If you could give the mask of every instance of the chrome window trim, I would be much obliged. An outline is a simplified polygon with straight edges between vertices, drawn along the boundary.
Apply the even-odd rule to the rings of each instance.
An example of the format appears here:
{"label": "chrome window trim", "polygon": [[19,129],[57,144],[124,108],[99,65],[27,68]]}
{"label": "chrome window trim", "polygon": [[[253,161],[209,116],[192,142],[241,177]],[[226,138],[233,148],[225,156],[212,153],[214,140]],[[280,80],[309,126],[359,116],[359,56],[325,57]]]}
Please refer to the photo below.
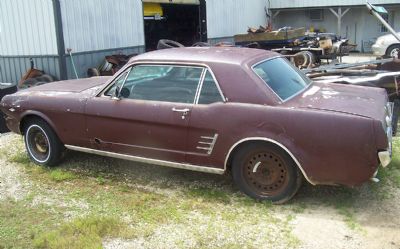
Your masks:
{"label": "chrome window trim", "polygon": [[[124,85],[127,78],[132,68],[133,67],[130,67],[126,70],[125,70],[119,74],[104,88],[100,92],[101,97],[113,97],[111,96],[105,95],[105,91],[106,92],[111,88],[112,88],[114,84],[118,81],[119,77],[124,74],[127,73],[122,84],[122,86]],[[122,87],[121,88],[122,90]]]}
{"label": "chrome window trim", "polygon": [[244,142],[251,141],[264,141],[272,143],[278,146],[288,153],[288,154],[293,160],[296,164],[302,173],[305,178],[309,183],[313,185],[318,185],[312,181],[311,180],[307,175],[305,171],[298,160],[297,159],[290,151],[287,147],[275,140],[263,137],[249,137],[240,140],[233,145],[228,152],[228,153],[225,159],[224,168],[224,172],[227,168],[227,164],[233,150],[239,145]]}
{"label": "chrome window trim", "polygon": [[[227,101],[222,92],[221,88],[220,88],[218,83],[215,77],[215,76],[212,71],[208,68],[206,68],[204,74],[203,80],[202,80],[200,88],[199,95],[195,103],[195,105],[199,105],[199,99],[203,88],[205,77],[208,71],[211,75],[213,79],[214,83],[217,88],[217,89],[219,92],[221,99],[223,103],[227,102]],[[208,105],[210,104],[206,104],[204,105]],[[214,102],[217,103],[219,102]],[[212,102],[211,104],[213,104]]]}
{"label": "chrome window trim", "polygon": [[[164,65],[179,66],[183,67],[188,66],[207,69],[211,74],[218,89],[224,103],[228,101],[223,92],[217,79],[216,78],[214,73],[208,65],[203,63],[194,63],[182,62],[162,61],[138,61],[126,66],[130,71],[134,66],[143,65]],[[103,89],[99,91],[99,94],[97,94],[97,97],[102,96],[104,96],[104,92],[110,87],[112,86],[117,78],[127,70],[124,70],[113,78]],[[110,96],[106,96],[104,97],[108,97]]]}
{"label": "chrome window trim", "polygon": [[[288,98],[284,100],[270,87],[268,83],[257,74],[254,68],[259,65],[270,60],[276,59],[278,58],[282,58],[286,59],[285,57],[281,56],[277,56],[266,59],[265,59],[252,65],[251,68],[254,74],[265,83],[265,84],[273,93],[279,100],[282,103],[284,103],[290,100],[303,93],[312,85],[312,81],[310,79],[310,84],[302,90]],[[300,73],[296,67],[298,73]]]}
{"label": "chrome window trim", "polygon": [[190,170],[194,171],[201,172],[216,174],[220,174],[220,175],[224,174],[225,170],[223,169],[212,167],[208,167],[196,165],[166,161],[157,159],[153,159],[136,156],[129,155],[117,153],[106,151],[98,150],[82,147],[70,145],[65,145],[65,147],[71,150],[77,151],[104,156],[121,159],[138,162],[151,164],[168,167]]}
{"label": "chrome window trim", "polygon": [[202,88],[204,81],[207,70],[208,69],[203,68],[202,74],[200,78],[199,84],[198,84],[195,97],[194,102],[194,104],[197,104],[202,90]]}

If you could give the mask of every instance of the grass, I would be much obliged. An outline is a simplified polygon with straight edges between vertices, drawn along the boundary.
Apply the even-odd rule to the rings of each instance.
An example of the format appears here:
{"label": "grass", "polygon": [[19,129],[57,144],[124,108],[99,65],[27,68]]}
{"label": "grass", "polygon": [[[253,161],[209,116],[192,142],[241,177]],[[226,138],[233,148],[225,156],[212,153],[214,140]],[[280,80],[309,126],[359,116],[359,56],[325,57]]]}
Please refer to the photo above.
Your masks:
{"label": "grass", "polygon": [[[25,174],[29,183],[29,193],[20,200],[0,200],[0,248],[101,248],[103,240],[110,238],[138,239],[147,243],[144,247],[211,248],[258,248],[268,245],[272,248],[276,247],[297,248],[301,242],[292,233],[292,224],[298,214],[306,213],[313,205],[300,196],[285,206],[275,206],[268,202],[257,202],[236,192],[229,184],[222,185],[216,181],[209,180],[209,176],[203,181],[192,182],[192,178],[186,179],[187,173],[178,181],[174,178],[176,173],[160,168],[145,171],[142,167],[133,169],[129,181],[121,171],[112,176],[115,161],[94,157],[94,161],[77,159],[68,161],[58,168],[47,168],[33,165],[25,152],[22,140],[14,138],[9,145],[0,149],[0,158],[14,164]],[[320,206],[327,205],[335,208],[349,228],[356,231],[363,230],[357,220],[355,200],[360,198],[358,189],[341,188],[320,188],[310,187],[308,195]],[[399,152],[400,140],[395,138],[393,163],[386,169],[379,171],[382,184],[372,185],[372,198],[377,198],[389,192],[391,187],[400,187],[400,161]],[[110,164],[110,169],[86,170],[87,164],[94,164],[94,167]],[[163,169],[165,176],[160,176]]]}
{"label": "grass", "polygon": [[55,230],[41,234],[41,235],[34,239],[33,243],[35,248],[53,248],[58,249],[81,248],[93,249],[102,248],[102,238],[109,236],[118,235],[122,229],[126,229],[122,222],[113,217],[103,217],[89,216],[91,217],[80,218],[63,224]]}
{"label": "grass", "polygon": [[69,181],[76,179],[78,179],[77,178],[76,174],[72,173],[73,172],[66,171],[59,169],[55,169],[53,170],[49,170],[49,174],[48,175],[50,179],[56,182]]}

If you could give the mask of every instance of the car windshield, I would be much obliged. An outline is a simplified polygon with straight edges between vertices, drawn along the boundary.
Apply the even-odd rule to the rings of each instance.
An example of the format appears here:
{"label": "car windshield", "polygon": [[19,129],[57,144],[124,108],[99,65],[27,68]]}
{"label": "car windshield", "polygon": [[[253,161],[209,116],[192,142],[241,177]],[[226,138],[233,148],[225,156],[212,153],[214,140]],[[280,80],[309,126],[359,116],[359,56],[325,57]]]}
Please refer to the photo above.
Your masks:
{"label": "car windshield", "polygon": [[257,75],[262,78],[265,83],[279,96],[282,101],[284,101],[294,96],[306,88],[311,84],[311,80],[309,79],[296,68],[287,60],[283,58],[276,58],[260,63],[253,67],[254,70]]}

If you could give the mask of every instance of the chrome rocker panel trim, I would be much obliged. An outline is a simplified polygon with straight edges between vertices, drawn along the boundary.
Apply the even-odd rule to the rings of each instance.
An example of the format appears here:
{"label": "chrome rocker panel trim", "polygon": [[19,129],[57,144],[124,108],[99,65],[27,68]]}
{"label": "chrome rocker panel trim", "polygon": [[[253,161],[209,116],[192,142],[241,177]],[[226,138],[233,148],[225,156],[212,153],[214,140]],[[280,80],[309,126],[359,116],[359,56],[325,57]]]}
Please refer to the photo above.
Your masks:
{"label": "chrome rocker panel trim", "polygon": [[65,145],[65,147],[71,150],[82,152],[104,156],[121,159],[138,162],[152,164],[162,166],[188,170],[222,175],[225,171],[224,169],[208,167],[201,166],[174,162],[155,159],[151,159],[142,157],[128,155],[111,152],[81,147],[70,145]]}

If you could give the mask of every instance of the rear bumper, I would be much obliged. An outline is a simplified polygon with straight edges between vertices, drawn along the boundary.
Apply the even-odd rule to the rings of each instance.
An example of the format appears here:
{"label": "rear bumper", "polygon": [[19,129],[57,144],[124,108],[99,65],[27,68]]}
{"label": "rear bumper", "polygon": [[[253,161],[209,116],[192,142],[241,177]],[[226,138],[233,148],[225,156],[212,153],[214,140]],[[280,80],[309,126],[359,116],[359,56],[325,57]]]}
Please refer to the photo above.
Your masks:
{"label": "rear bumper", "polygon": [[391,153],[388,151],[382,151],[378,153],[378,156],[381,166],[386,167],[390,164],[391,160]]}
{"label": "rear bumper", "polygon": [[387,113],[388,123],[390,124],[386,129],[386,134],[388,143],[387,150],[382,151],[378,152],[378,156],[381,166],[386,167],[390,164],[392,157],[392,149],[393,131],[392,124],[393,114],[394,104],[392,103],[388,103],[386,107],[387,109]]}

